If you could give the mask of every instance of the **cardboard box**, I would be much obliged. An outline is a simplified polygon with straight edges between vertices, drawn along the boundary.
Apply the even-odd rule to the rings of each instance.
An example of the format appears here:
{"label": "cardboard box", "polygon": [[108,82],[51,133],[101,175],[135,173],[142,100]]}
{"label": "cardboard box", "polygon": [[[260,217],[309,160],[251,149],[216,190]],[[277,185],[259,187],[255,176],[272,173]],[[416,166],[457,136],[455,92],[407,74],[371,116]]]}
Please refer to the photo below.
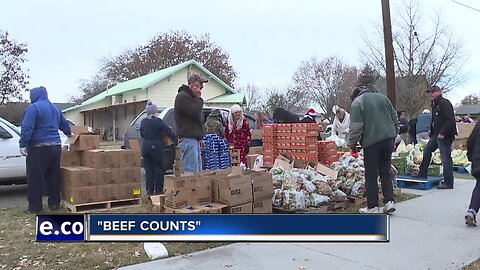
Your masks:
{"label": "cardboard box", "polygon": [[460,122],[456,124],[457,126],[457,131],[458,135],[455,137],[458,139],[468,138],[472,132],[475,126],[475,123],[466,123]]}
{"label": "cardboard box", "polygon": [[165,202],[165,195],[163,194],[159,195],[153,195],[149,197],[151,205],[149,210],[152,212],[164,212]]}
{"label": "cardboard box", "polygon": [[119,169],[117,168],[108,168],[104,169],[97,169],[96,172],[96,184],[99,185],[104,185],[118,183],[119,175]]}
{"label": "cardboard box", "polygon": [[81,135],[75,134],[74,135],[67,139],[66,143],[70,145],[70,150],[73,151],[85,150],[98,149],[100,148],[100,135],[80,134]]}
{"label": "cardboard box", "polygon": [[250,202],[253,200],[252,195],[252,189],[251,178],[247,176],[241,175],[238,175],[225,178],[213,178],[212,181],[213,198],[214,202],[223,203],[229,205],[238,205]]}
{"label": "cardboard box", "polygon": [[211,177],[207,176],[197,175],[192,174],[188,174],[179,177],[168,175],[164,177],[164,189],[189,188],[201,187],[206,186],[211,186]]}
{"label": "cardboard box", "polygon": [[263,147],[261,146],[256,146],[254,147],[250,147],[249,150],[249,154],[257,154],[261,155],[263,151]]}
{"label": "cardboard box", "polygon": [[294,167],[294,161],[290,161],[289,159],[282,155],[278,155],[278,156],[275,160],[274,165],[273,163],[273,168],[281,167],[286,170],[291,169]]}
{"label": "cardboard box", "polygon": [[137,198],[141,196],[141,183],[139,182],[135,183],[124,183],[118,184],[120,190],[119,192],[120,198],[125,199]]}
{"label": "cardboard box", "polygon": [[252,207],[253,209],[253,213],[261,213],[263,214],[268,213],[272,213],[273,212],[272,205],[272,198],[267,198],[257,202],[254,202]]}
{"label": "cardboard box", "polygon": [[318,163],[316,167],[315,166],[316,171],[323,175],[332,177],[333,179],[337,179],[338,172],[335,170],[329,167],[322,164]]}
{"label": "cardboard box", "polygon": [[118,151],[119,167],[140,167],[141,165],[141,154],[139,151],[125,150],[116,150]]}
{"label": "cardboard box", "polygon": [[212,196],[212,190],[210,186],[199,186],[201,187],[189,188],[185,188],[165,189],[165,202],[166,206],[173,208],[181,208],[187,206],[202,204],[211,202]]}
{"label": "cardboard box", "polygon": [[173,214],[199,214],[203,213],[202,209],[198,206],[188,206],[181,208],[173,208],[166,206],[165,207],[164,213]]}
{"label": "cardboard box", "polygon": [[246,156],[247,158],[248,168],[253,168],[254,166],[255,161],[258,156],[261,156],[258,154],[250,154]]}
{"label": "cardboard box", "polygon": [[60,165],[63,166],[81,166],[82,156],[82,152],[78,151],[62,151],[61,154],[61,161]]}
{"label": "cardboard box", "polygon": [[207,213],[220,214],[224,211],[224,209],[228,207],[228,205],[212,202],[213,203],[209,203],[201,205],[200,204],[200,209],[201,209],[203,213]]}
{"label": "cardboard box", "polygon": [[87,126],[81,126],[77,125],[72,127],[71,128],[71,132],[75,135],[85,134],[89,134],[90,133],[89,131],[89,127]]}
{"label": "cardboard box", "polygon": [[242,205],[230,206],[226,208],[225,209],[225,213],[234,214],[240,214],[251,213],[253,212],[252,208],[252,204],[250,201],[249,203],[243,204]]}
{"label": "cardboard box", "polygon": [[62,191],[62,199],[68,203],[74,205],[96,202],[98,201],[97,186],[87,186],[85,187],[64,187]]}
{"label": "cardboard box", "polygon": [[132,140],[128,140],[131,151],[137,152],[141,152],[140,144],[138,139],[130,139]]}
{"label": "cardboard box", "polygon": [[140,183],[141,181],[141,168],[139,167],[127,167],[123,168],[118,168],[118,176],[117,183],[129,183],[136,182]]}
{"label": "cardboard box", "polygon": [[468,138],[464,138],[460,139],[455,139],[452,144],[454,149],[465,150],[467,150],[467,142]]}
{"label": "cardboard box", "polygon": [[82,165],[85,166],[99,169],[104,168],[120,168],[120,161],[121,151],[113,150],[95,149],[93,150],[88,150],[83,153],[82,161]]}
{"label": "cardboard box", "polygon": [[273,183],[272,176],[270,173],[266,173],[256,172],[251,171],[249,175],[251,175],[252,181],[252,188],[253,202],[256,202],[261,201],[265,199],[271,199],[273,195]]}
{"label": "cardboard box", "polygon": [[98,201],[106,201],[122,199],[121,189],[119,184],[109,184],[107,185],[98,185],[97,188],[97,195]]}
{"label": "cardboard box", "polygon": [[95,169],[87,167],[77,166],[71,167],[61,167],[62,177],[62,185],[65,187],[83,187],[96,185],[97,181],[96,179],[97,173]]}

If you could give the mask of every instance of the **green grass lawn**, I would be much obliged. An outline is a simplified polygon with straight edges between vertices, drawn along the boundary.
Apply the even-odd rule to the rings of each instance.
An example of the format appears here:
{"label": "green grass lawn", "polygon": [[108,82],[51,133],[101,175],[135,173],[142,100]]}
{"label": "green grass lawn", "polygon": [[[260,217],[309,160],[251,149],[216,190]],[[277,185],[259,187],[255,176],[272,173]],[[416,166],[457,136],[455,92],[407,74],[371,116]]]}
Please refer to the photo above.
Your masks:
{"label": "green grass lawn", "polygon": [[[43,243],[35,241],[35,215],[23,213],[21,208],[0,209],[0,224],[0,269],[67,269],[112,269],[124,266],[150,261],[143,248],[143,243]],[[170,256],[176,256],[221,246],[230,243],[208,243],[176,242],[174,243],[164,243]],[[144,206],[112,211],[123,213],[147,213]],[[350,204],[347,209],[334,211],[342,213],[358,213],[359,205]],[[399,202],[417,197],[416,195],[402,193],[396,198]],[[464,268],[464,270],[480,269],[480,261]],[[62,209],[54,213],[69,213],[67,209]]]}

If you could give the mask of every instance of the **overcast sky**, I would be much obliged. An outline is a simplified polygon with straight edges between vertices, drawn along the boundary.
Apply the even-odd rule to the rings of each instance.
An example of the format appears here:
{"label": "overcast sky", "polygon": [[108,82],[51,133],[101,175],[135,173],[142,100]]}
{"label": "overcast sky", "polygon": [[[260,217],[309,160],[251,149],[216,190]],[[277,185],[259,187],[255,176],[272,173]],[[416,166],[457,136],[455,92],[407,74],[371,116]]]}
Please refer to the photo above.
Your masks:
{"label": "overcast sky", "polygon": [[[371,31],[373,22],[381,20],[381,0],[375,0],[291,0],[249,0],[235,1],[213,0],[202,1],[180,0],[163,1],[131,0],[72,1],[58,0],[0,0],[0,29],[8,31],[13,39],[27,43],[29,51],[27,56],[31,87],[42,85],[48,88],[50,99],[55,102],[66,102],[69,96],[78,93],[79,79],[89,79],[98,69],[100,57],[114,56],[129,48],[145,43],[156,34],[174,30],[184,30],[193,34],[209,33],[212,41],[230,55],[232,65],[239,75],[236,84],[254,83],[263,87],[286,85],[301,62],[314,56],[322,58],[332,55],[340,56],[349,64],[360,67],[359,47],[363,44],[360,31]],[[469,93],[480,93],[480,52],[477,48],[480,43],[480,13],[457,4],[450,0],[420,0],[426,17],[431,15],[432,10],[441,11],[444,21],[464,43],[465,52],[470,56],[462,72],[470,74],[466,84],[455,89],[448,97],[455,103]],[[480,9],[480,2],[473,0],[457,0],[462,3]],[[392,19],[399,11],[393,0],[391,4]]]}

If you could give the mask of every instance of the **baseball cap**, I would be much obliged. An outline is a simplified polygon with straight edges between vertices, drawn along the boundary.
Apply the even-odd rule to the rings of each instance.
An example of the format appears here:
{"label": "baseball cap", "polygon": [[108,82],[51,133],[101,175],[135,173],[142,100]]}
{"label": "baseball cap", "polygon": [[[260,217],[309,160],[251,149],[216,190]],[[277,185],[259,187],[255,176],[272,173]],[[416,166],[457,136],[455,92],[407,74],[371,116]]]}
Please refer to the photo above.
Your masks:
{"label": "baseball cap", "polygon": [[426,92],[430,93],[438,91],[441,91],[442,90],[439,86],[435,85],[433,85],[430,89],[426,91]]}
{"label": "baseball cap", "polygon": [[188,76],[188,84],[194,83],[195,82],[199,82],[204,83],[208,82],[208,79],[197,73],[192,74],[189,78]]}

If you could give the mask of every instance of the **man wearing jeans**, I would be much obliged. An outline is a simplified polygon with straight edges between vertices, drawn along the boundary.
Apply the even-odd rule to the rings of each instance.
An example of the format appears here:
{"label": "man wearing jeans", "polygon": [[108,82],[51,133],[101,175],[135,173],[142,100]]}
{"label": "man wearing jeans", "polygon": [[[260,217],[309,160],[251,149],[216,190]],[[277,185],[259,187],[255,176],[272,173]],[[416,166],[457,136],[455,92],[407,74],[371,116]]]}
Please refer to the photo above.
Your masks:
{"label": "man wearing jeans", "polygon": [[203,125],[202,121],[203,105],[204,101],[201,97],[201,92],[204,83],[208,82],[208,80],[199,74],[193,74],[188,77],[188,85],[183,85],[179,88],[178,93],[175,99],[174,108],[174,114],[177,130],[177,135],[179,138],[179,144],[182,154],[182,160],[184,164],[184,170],[187,172],[197,172],[201,171],[201,149],[203,146]]}
{"label": "man wearing jeans", "polygon": [[432,152],[439,148],[442,159],[444,182],[436,188],[440,189],[453,189],[454,178],[453,177],[453,164],[451,156],[451,149],[454,139],[457,134],[456,125],[453,107],[450,101],[442,97],[442,89],[434,84],[428,92],[432,99],[432,117],[430,138],[423,152],[423,158],[418,176],[421,178],[427,178],[428,168],[431,162]]}
{"label": "man wearing jeans", "polygon": [[[365,178],[365,184],[367,196],[367,207],[359,209],[359,213],[391,213],[395,211],[395,201],[391,176],[391,157],[394,145],[394,139],[398,133],[399,124],[396,112],[389,99],[384,95],[376,91],[373,87],[373,79],[359,77],[360,86],[355,88],[351,93],[352,104],[351,107],[349,131],[350,131],[347,144],[353,157],[358,157],[357,148],[357,143],[360,142],[364,152]],[[384,206],[383,211],[379,208],[378,179],[380,175],[381,186],[384,197]]]}

